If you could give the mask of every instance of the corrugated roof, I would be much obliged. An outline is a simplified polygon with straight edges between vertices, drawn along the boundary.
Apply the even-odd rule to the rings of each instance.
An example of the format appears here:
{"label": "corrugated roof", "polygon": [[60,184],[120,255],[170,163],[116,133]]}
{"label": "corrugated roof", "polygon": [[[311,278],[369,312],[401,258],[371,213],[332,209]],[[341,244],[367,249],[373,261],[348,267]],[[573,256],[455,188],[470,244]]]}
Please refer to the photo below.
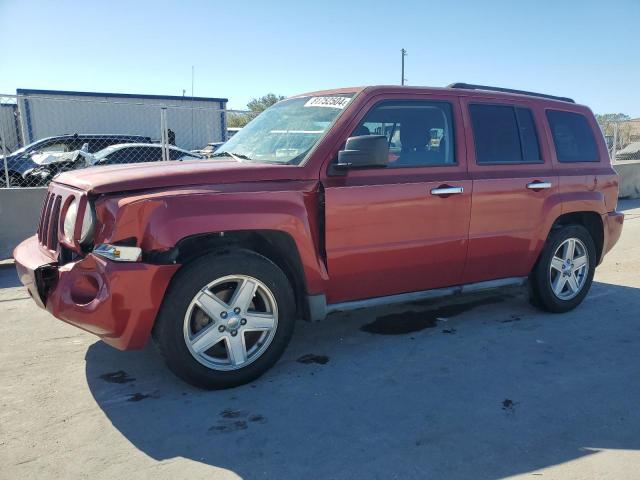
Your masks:
{"label": "corrugated roof", "polygon": [[89,96],[98,97],[121,98],[151,99],[162,100],[187,100],[219,102],[228,102],[228,98],[202,97],[178,96],[159,95],[139,94],[111,93],[103,92],[60,91],[56,90],[28,89],[19,89],[16,90],[17,95],[49,95],[72,96]]}

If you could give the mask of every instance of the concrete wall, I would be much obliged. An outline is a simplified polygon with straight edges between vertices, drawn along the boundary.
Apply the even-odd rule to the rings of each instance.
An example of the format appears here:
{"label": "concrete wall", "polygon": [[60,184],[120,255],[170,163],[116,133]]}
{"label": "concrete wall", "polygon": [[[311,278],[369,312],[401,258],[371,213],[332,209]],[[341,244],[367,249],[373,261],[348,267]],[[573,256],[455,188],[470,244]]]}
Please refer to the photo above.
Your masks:
{"label": "concrete wall", "polygon": [[640,160],[630,160],[628,161],[616,162],[613,166],[620,177],[619,192],[619,198],[640,198]]}
{"label": "concrete wall", "polygon": [[35,234],[43,201],[47,188],[16,188],[0,189],[0,260],[12,257],[13,249],[24,239]]}

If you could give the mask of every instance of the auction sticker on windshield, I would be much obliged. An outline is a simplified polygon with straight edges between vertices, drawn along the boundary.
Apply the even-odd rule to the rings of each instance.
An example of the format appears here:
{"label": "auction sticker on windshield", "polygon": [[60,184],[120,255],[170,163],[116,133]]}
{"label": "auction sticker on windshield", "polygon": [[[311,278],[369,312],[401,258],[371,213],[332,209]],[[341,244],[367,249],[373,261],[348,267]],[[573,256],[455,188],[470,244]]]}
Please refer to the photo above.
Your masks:
{"label": "auction sticker on windshield", "polygon": [[318,97],[313,97],[305,103],[304,107],[325,107],[342,109],[348,104],[351,99],[350,97],[336,96],[322,96]]}

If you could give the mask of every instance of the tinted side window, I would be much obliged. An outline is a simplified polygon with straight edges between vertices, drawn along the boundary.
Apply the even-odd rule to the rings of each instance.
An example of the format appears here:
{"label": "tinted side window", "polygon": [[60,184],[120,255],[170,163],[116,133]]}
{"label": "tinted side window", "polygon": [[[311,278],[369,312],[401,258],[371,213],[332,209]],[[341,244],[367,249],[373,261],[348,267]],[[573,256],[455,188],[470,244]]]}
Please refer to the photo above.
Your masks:
{"label": "tinted side window", "polygon": [[189,153],[180,150],[176,150],[170,149],[169,152],[169,159],[172,160],[193,160],[201,158],[199,157],[190,155]]}
{"label": "tinted side window", "polygon": [[555,146],[557,158],[561,162],[576,162],[599,161],[598,151],[591,127],[584,116],[576,113],[552,110],[547,110],[546,114],[552,134]]}
{"label": "tinted side window", "polygon": [[369,135],[384,135],[388,138],[389,150],[389,168],[400,167],[412,167],[442,165],[455,165],[453,125],[451,104],[444,102],[408,101],[388,101],[376,105],[366,116],[361,124],[352,132],[350,136]]}
{"label": "tinted side window", "polygon": [[137,149],[141,151],[140,158],[135,161],[153,162],[158,161],[162,161],[162,151],[160,146],[156,147],[140,147]]}
{"label": "tinted side window", "polygon": [[122,143],[126,143],[124,140],[107,138],[94,138],[88,140],[89,150],[92,153],[97,152],[109,146],[118,144]]}
{"label": "tinted side window", "polygon": [[526,108],[517,107],[516,112],[521,141],[523,157],[525,162],[537,162],[541,160],[537,134],[533,117],[531,111]]}
{"label": "tinted side window", "polygon": [[186,156],[187,156],[187,160],[189,158],[187,153],[183,152],[184,151],[170,149],[169,152],[169,159],[172,160],[177,160]]}
{"label": "tinted side window", "polygon": [[125,147],[109,155],[106,160],[106,163],[113,164],[118,164],[133,163],[146,162],[158,160],[161,160],[161,153],[159,148],[145,147]]}
{"label": "tinted side window", "polygon": [[472,104],[469,108],[472,122],[476,154],[476,163],[481,164],[526,163],[541,161],[539,146],[533,118],[530,110],[525,108],[498,105]]}
{"label": "tinted side window", "polygon": [[102,140],[96,139],[88,139],[86,143],[88,144],[88,151],[91,153],[96,153],[110,145],[102,143]]}
{"label": "tinted side window", "polygon": [[123,148],[116,151],[108,155],[101,163],[114,164],[128,163],[132,161],[131,158],[134,154],[134,149],[130,147],[128,148]]}

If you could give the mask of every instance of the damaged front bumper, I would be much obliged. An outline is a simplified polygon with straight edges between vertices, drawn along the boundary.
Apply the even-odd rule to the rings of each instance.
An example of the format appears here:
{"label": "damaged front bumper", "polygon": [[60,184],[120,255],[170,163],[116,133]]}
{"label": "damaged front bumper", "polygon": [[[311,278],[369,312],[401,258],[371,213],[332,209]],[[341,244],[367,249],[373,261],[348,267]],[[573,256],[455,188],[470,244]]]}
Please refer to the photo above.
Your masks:
{"label": "damaged front bumper", "polygon": [[142,348],[148,339],[168,284],[180,265],[159,265],[136,262],[115,262],[91,253],[84,257],[59,266],[50,253],[39,244],[37,237],[33,236],[22,242],[13,252],[19,277],[38,306],[47,310],[57,318],[97,335],[105,342],[121,350]]}

